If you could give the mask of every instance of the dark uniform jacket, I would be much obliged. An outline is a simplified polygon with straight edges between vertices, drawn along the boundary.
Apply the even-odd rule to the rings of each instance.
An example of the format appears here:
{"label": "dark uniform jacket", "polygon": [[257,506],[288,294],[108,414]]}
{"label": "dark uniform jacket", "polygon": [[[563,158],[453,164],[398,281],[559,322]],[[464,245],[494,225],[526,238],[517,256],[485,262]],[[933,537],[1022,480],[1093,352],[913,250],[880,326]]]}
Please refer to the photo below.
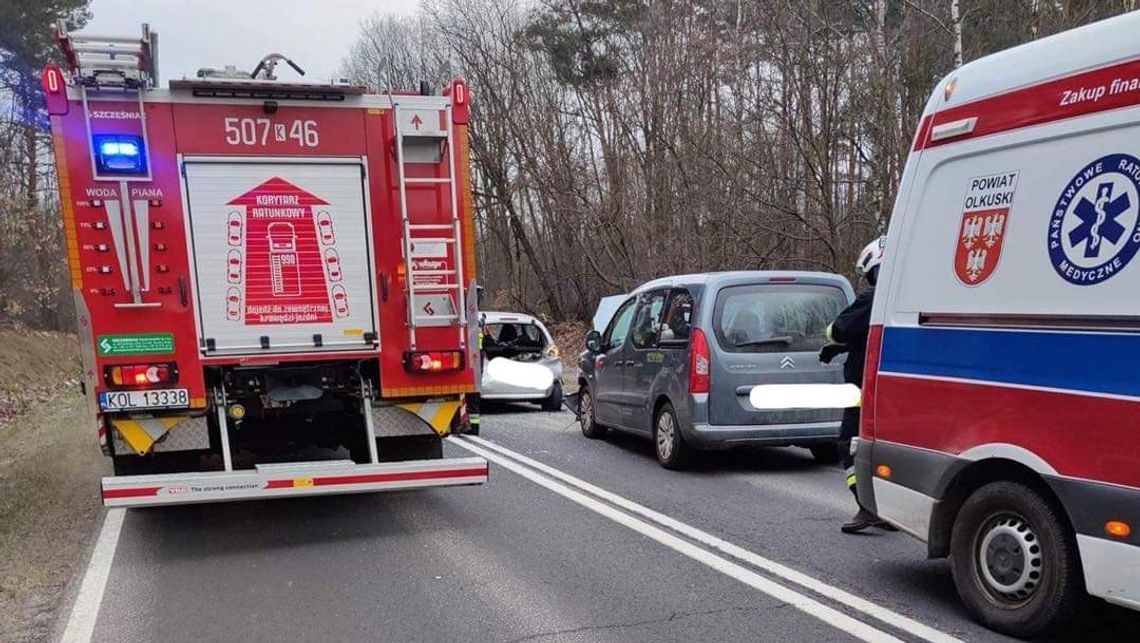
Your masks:
{"label": "dark uniform jacket", "polygon": [[854,302],[841,312],[833,323],[831,329],[831,337],[833,341],[846,345],[848,350],[848,355],[844,368],[844,378],[846,382],[855,384],[861,387],[862,383],[872,304],[875,290],[874,286],[869,286],[858,293]]}

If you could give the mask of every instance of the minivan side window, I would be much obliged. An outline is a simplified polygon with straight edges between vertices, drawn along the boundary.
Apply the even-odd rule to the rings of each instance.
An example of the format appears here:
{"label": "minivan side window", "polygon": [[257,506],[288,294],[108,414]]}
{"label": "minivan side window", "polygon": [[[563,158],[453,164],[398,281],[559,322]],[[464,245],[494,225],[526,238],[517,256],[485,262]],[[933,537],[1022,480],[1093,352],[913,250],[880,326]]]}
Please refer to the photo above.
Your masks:
{"label": "minivan side window", "polygon": [[679,342],[688,342],[692,325],[694,309],[694,297],[687,289],[675,289],[672,294],[666,307],[660,330],[659,338],[662,343],[670,341]]}
{"label": "minivan side window", "polygon": [[751,352],[755,353],[805,351],[816,351],[826,343],[826,327],[848,303],[846,297],[839,287],[814,284],[759,284],[727,287],[718,292],[714,309],[714,332],[721,348],[730,352]]}
{"label": "minivan side window", "polygon": [[651,292],[643,296],[635,314],[631,334],[632,344],[635,348],[642,349],[653,347],[657,342],[657,334],[661,321],[666,299],[669,291],[665,290]]}
{"label": "minivan side window", "polygon": [[637,301],[637,298],[631,298],[622,305],[615,314],[608,327],[603,340],[603,346],[610,348],[616,347],[623,344],[629,329]]}

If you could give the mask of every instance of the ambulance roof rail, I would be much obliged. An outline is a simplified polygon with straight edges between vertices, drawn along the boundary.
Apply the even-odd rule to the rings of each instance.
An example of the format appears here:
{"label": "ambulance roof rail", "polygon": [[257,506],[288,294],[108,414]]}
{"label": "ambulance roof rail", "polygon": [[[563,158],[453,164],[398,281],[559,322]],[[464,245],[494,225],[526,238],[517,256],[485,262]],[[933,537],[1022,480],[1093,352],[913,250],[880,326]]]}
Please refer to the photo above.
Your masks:
{"label": "ambulance roof rail", "polygon": [[151,31],[148,24],[142,24],[142,36],[136,39],[121,37],[68,33],[65,21],[61,19],[55,25],[55,36],[75,81],[84,86],[95,88],[145,89],[157,85],[157,33]]}

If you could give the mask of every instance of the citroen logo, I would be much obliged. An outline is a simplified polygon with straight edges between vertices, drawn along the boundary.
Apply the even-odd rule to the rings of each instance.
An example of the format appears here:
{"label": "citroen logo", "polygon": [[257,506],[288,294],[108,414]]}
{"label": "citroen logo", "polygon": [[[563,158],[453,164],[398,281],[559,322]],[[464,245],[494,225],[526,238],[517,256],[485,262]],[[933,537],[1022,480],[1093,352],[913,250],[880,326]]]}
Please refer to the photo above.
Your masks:
{"label": "citroen logo", "polygon": [[795,369],[795,362],[791,356],[784,356],[780,363],[780,369]]}

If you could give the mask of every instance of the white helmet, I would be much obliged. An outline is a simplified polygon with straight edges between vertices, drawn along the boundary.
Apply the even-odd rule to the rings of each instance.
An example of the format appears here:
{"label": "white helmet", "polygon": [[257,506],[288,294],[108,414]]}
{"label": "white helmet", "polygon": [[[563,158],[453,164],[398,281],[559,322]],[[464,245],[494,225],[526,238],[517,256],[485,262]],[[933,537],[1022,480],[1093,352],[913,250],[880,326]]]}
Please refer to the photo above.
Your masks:
{"label": "white helmet", "polygon": [[855,265],[856,271],[859,275],[865,275],[875,267],[882,263],[884,256],[884,250],[886,242],[886,236],[882,236],[877,239],[867,244],[860,253]]}

